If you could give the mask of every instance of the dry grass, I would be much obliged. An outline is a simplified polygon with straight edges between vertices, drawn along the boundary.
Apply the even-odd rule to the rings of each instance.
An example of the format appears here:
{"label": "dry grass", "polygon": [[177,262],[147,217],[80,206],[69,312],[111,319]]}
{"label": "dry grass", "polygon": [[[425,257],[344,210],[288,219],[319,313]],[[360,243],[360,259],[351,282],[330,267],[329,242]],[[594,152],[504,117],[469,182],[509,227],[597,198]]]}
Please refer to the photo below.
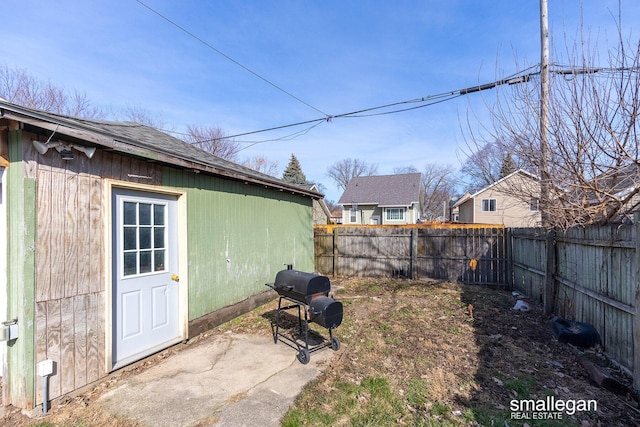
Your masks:
{"label": "dry grass", "polygon": [[[528,314],[512,310],[514,300],[510,292],[473,286],[423,281],[381,280],[333,280],[334,298],[343,302],[345,310],[343,323],[335,332],[342,342],[342,347],[317,379],[307,385],[283,420],[284,426],[390,426],[400,425],[423,426],[524,426],[621,426],[640,425],[640,414],[637,403],[630,395],[617,395],[593,385],[577,360],[577,352],[553,339],[547,320],[536,305]],[[110,388],[117,378],[110,378],[86,393],[58,403],[44,420],[31,420],[14,414],[4,419],[4,425],[48,427],[57,426],[91,426],[138,427],[134,421],[113,417],[103,411],[95,398]],[[595,399],[599,404],[596,412],[577,412],[554,421],[512,420],[509,407],[511,399],[540,399],[550,394],[559,399]],[[269,336],[277,303],[272,302],[191,341],[196,343],[209,335],[230,332]],[[132,375],[156,362],[151,358],[120,375]],[[154,357],[168,357],[180,347],[170,349]],[[215,425],[215,413],[200,425]],[[315,325],[315,329],[326,338],[328,333]],[[590,352],[589,356],[600,361],[598,352]]]}
{"label": "dry grass", "polygon": [[[577,361],[577,353],[554,339],[539,308],[527,313],[511,310],[515,301],[510,292],[480,287],[436,282],[377,280],[349,280],[338,283],[342,288],[335,297],[345,303],[345,321],[338,331],[343,343],[341,354],[319,379],[307,386],[285,418],[284,426],[367,426],[390,425],[441,426],[483,425],[488,426],[548,425],[611,426],[639,425],[640,419],[637,402],[627,395],[617,395],[592,385]],[[515,399],[542,399],[551,394],[559,399],[597,399],[599,411],[591,413],[564,414],[561,420],[511,420],[510,400]]]}

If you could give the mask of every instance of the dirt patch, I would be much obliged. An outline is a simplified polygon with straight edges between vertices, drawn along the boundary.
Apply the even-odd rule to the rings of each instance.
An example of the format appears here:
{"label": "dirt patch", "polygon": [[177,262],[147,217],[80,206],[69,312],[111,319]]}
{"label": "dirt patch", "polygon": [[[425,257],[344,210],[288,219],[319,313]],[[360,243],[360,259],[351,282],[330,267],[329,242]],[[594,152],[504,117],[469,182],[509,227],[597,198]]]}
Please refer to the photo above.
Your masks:
{"label": "dirt patch", "polygon": [[[630,392],[631,379],[613,366],[597,351],[583,352],[555,340],[539,306],[532,302],[530,312],[511,310],[516,300],[509,291],[439,282],[396,280],[336,280],[332,281],[335,297],[345,305],[344,321],[335,333],[342,343],[341,348],[318,379],[308,385],[283,420],[283,425],[424,425],[569,426],[621,426],[640,425],[640,412],[636,401]],[[30,419],[9,407],[2,419],[3,425],[76,426],[98,425],[131,427],[138,425],[131,420],[114,418],[102,410],[97,397],[117,385],[123,377],[134,375],[177,351],[183,351],[206,340],[209,336],[226,332],[270,336],[277,303],[273,301],[218,328],[121,371],[80,394],[54,402],[48,416]],[[532,412],[514,411],[526,419],[514,419],[511,401],[544,401],[550,395],[557,401],[596,401],[596,410],[561,411],[561,419],[545,420],[535,419]],[[624,387],[617,394],[592,383],[579,358],[586,357],[603,368]],[[318,333],[327,337],[326,331],[314,325]],[[298,321],[291,315],[289,327]]]}
{"label": "dirt patch", "polygon": [[[540,307],[532,302],[530,312],[513,311],[516,299],[509,291],[447,283],[410,281],[368,280],[346,280],[338,283],[343,289],[335,296],[345,303],[345,321],[338,334],[345,344],[336,362],[324,372],[320,379],[307,387],[285,420],[285,425],[510,425],[531,425],[629,426],[640,424],[637,400],[623,389],[617,394],[596,386],[590,379],[578,358],[587,357],[601,365],[625,387],[631,387],[631,380],[613,366],[597,351],[582,352],[556,340]],[[598,409],[569,411],[551,415],[540,411],[512,411],[512,401],[546,401],[548,395],[559,402],[595,400]],[[392,403],[382,411],[377,410],[376,388],[390,390]],[[324,413],[321,417],[316,411],[320,406]],[[350,400],[360,403],[351,407]],[[551,416],[557,419],[537,419]]]}

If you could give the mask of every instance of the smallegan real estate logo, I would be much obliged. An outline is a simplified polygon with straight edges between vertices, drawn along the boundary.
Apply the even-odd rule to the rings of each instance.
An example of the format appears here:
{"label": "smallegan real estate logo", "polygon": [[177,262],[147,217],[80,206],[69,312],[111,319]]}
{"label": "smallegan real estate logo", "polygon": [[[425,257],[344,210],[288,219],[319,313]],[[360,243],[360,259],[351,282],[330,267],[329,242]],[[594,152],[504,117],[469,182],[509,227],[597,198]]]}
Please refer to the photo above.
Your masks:
{"label": "smallegan real estate logo", "polygon": [[558,399],[554,396],[546,396],[546,398],[536,400],[532,399],[510,400],[511,419],[532,420],[530,419],[552,420],[563,419],[563,415],[573,415],[577,412],[597,412],[597,401],[592,399],[591,400],[581,399]]}

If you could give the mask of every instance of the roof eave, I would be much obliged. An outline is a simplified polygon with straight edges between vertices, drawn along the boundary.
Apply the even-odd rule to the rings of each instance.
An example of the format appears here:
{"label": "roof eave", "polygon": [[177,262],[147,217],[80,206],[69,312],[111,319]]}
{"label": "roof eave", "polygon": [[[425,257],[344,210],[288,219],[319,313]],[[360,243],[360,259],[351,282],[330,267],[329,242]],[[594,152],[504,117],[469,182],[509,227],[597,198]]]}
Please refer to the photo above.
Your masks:
{"label": "roof eave", "polygon": [[284,191],[290,191],[294,194],[299,194],[318,199],[324,197],[321,193],[311,190],[307,190],[275,180],[264,179],[223,168],[216,167],[196,160],[161,150],[151,150],[135,141],[88,126],[66,120],[62,117],[52,117],[30,109],[28,110],[12,104],[11,107],[0,107],[0,117],[14,120],[90,142],[120,153],[136,156],[170,165],[207,173],[249,183],[271,187]]}

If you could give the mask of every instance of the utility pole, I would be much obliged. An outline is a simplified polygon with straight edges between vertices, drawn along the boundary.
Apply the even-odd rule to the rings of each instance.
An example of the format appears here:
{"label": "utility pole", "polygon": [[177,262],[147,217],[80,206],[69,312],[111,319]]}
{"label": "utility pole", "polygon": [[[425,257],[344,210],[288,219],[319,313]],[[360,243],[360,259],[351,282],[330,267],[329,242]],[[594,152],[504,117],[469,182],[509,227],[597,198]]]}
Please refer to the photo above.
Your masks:
{"label": "utility pole", "polygon": [[541,179],[540,202],[541,218],[543,227],[548,227],[550,224],[550,196],[551,182],[549,170],[549,153],[548,130],[549,92],[549,58],[548,9],[547,0],[540,0],[540,24],[541,46],[541,62],[540,79],[541,83],[540,100],[540,121],[539,125],[540,141],[540,175]]}

